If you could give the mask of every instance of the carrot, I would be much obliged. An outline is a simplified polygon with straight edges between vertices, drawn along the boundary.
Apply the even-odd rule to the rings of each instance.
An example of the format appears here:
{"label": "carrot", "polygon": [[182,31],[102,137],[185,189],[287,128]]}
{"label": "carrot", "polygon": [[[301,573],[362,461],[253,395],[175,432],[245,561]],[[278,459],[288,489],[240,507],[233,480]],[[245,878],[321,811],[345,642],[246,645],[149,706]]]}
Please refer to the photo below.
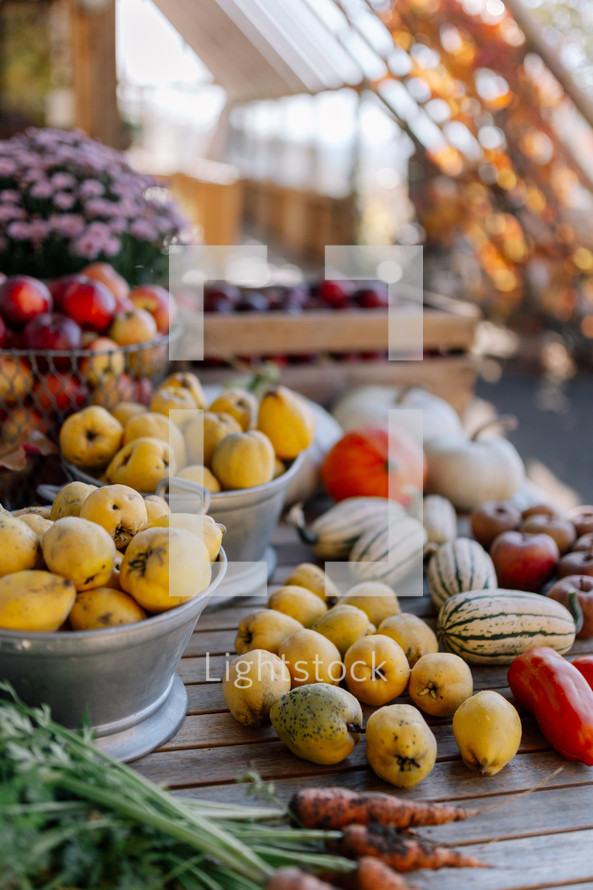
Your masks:
{"label": "carrot", "polygon": [[336,890],[333,886],[321,880],[312,874],[304,872],[297,868],[290,867],[278,869],[266,885],[266,890]]}
{"label": "carrot", "polygon": [[356,875],[356,890],[414,890],[414,888],[399,874],[379,859],[371,857],[363,857],[359,860]]}
{"label": "carrot", "polygon": [[332,850],[340,855],[353,859],[358,859],[369,856],[381,859],[388,866],[402,872],[423,868],[436,869],[443,867],[487,867],[484,863],[442,846],[437,846],[415,839],[404,837],[393,827],[376,825],[370,827],[359,825],[350,825],[344,829],[341,839],[332,843]]}
{"label": "carrot", "polygon": [[356,870],[346,873],[333,873],[323,876],[338,890],[376,890],[418,890],[408,883],[403,876],[389,867],[379,859],[371,857],[363,857],[358,862]]}
{"label": "carrot", "polygon": [[355,793],[342,788],[331,788],[325,789],[311,788],[296,792],[290,800],[289,808],[300,823],[306,828],[339,829],[354,823],[364,825],[371,823],[394,826],[401,830],[416,826],[445,824],[450,822],[464,820],[475,812],[451,806],[420,801],[404,800],[388,794]]}

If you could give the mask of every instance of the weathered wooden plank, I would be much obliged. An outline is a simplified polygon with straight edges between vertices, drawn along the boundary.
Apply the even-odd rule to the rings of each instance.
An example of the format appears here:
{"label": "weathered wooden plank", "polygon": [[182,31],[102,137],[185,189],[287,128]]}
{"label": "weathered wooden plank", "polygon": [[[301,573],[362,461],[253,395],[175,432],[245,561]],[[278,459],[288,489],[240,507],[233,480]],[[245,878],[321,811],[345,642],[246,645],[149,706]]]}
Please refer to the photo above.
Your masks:
{"label": "weathered wooden plank", "polygon": [[223,655],[216,655],[210,656],[207,654],[204,656],[183,658],[177,668],[177,672],[185,684],[204,683],[220,682],[224,675],[226,665],[232,658],[227,658]]}
{"label": "weathered wooden plank", "polygon": [[223,699],[221,683],[207,683],[209,684],[189,685],[185,687],[188,695],[188,715],[195,714],[205,714],[226,711],[227,709]]}
{"label": "weathered wooden plank", "polygon": [[203,612],[199,619],[195,629],[195,633],[200,633],[223,630],[225,629],[230,630],[236,628],[242,617],[251,609],[264,605],[263,598],[259,600],[250,598],[249,600],[236,598],[228,603],[219,605],[212,603],[207,610]]}
{"label": "weathered wooden plank", "polygon": [[[276,354],[290,355],[302,353],[305,344],[308,352],[337,353],[383,351],[388,349],[390,335],[392,349],[404,352],[417,340],[420,328],[417,315],[396,308],[397,324],[388,325],[388,313],[382,309],[358,310],[354,309],[339,312],[322,310],[295,315],[273,312],[251,313],[225,315],[207,314],[204,321],[204,341],[207,345],[208,357],[227,357],[231,355],[269,355],[271,343]],[[455,315],[432,309],[425,309],[423,313],[423,345],[425,350],[469,350],[472,344],[477,318]]]}
{"label": "weathered wooden plank", "polygon": [[453,869],[444,869],[436,873],[430,874],[424,870],[414,875],[414,883],[420,888],[427,890],[459,890],[460,882],[470,882],[481,890],[523,890],[553,886],[570,881],[593,881],[593,857],[591,853],[593,838],[593,830],[579,830],[555,836],[546,835],[524,838],[515,838],[485,845],[475,845],[465,849],[492,867],[480,870],[479,876],[473,872],[471,878]]}
{"label": "weathered wooden plank", "polygon": [[[389,791],[391,787],[376,776],[366,764],[351,766],[351,758],[335,766],[321,768],[305,761],[287,760],[281,742],[271,742],[264,747],[256,744],[226,748],[200,749],[153,753],[137,762],[136,768],[154,781],[168,783],[171,787],[204,789],[201,796],[223,800],[216,788],[225,786],[231,790],[224,792],[224,800],[245,801],[243,786],[233,783],[253,766],[266,781],[273,781],[279,796],[284,800],[303,786],[330,787],[336,784],[356,790]],[[437,762],[434,769],[419,786],[400,792],[406,798],[434,800],[465,800],[469,807],[471,798],[528,790],[546,779],[549,788],[591,784],[593,777],[589,768],[583,765],[566,761],[553,751],[548,749],[518,755],[499,773],[492,777],[480,777],[470,772],[458,758]],[[551,776],[561,765],[564,770],[557,776]]]}
{"label": "weathered wooden plank", "polygon": [[183,658],[199,656],[203,656],[208,652],[212,655],[223,655],[227,652],[235,653],[233,644],[236,632],[236,625],[233,629],[217,630],[202,632],[195,632],[191,637],[184,653]]}
{"label": "weathered wooden plank", "polygon": [[[474,843],[509,837],[523,837],[554,832],[563,832],[569,825],[571,829],[593,829],[593,784],[553,788],[544,788],[525,796],[502,795],[496,798],[472,798],[470,809],[485,810],[463,822],[440,826],[422,828],[422,835],[436,842],[450,844]],[[496,809],[487,809],[494,805]],[[562,844],[562,837],[557,842]]]}
{"label": "weathered wooden plank", "polygon": [[258,728],[245,726],[237,722],[228,711],[223,712],[197,715],[188,715],[176,735],[163,745],[158,751],[167,751],[188,748],[199,748],[215,746],[219,748],[255,742],[263,746],[276,738],[274,730],[270,727]]}

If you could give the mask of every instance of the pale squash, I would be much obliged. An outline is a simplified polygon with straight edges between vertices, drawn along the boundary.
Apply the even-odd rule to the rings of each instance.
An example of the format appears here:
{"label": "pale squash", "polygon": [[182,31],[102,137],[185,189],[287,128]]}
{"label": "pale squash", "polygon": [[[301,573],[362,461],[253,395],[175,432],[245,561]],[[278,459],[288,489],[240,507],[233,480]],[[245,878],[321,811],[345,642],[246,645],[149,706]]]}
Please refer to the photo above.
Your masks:
{"label": "pale squash", "polygon": [[525,472],[523,462],[513,445],[501,436],[495,435],[483,439],[479,438],[483,430],[494,422],[501,424],[506,422],[502,419],[485,424],[469,439],[462,435],[449,435],[437,436],[424,445],[428,468],[426,492],[447,497],[458,511],[468,512],[486,501],[503,501],[511,498],[523,483]]}
{"label": "pale squash", "polygon": [[442,399],[419,387],[410,388],[406,387],[391,388],[387,386],[376,385],[359,387],[348,392],[337,401],[332,410],[332,414],[345,432],[367,425],[387,422],[389,410],[394,408],[417,409],[423,411],[423,438],[419,438],[417,425],[409,422],[409,415],[402,411],[401,425],[422,444],[439,435],[463,435],[461,420],[452,406]]}

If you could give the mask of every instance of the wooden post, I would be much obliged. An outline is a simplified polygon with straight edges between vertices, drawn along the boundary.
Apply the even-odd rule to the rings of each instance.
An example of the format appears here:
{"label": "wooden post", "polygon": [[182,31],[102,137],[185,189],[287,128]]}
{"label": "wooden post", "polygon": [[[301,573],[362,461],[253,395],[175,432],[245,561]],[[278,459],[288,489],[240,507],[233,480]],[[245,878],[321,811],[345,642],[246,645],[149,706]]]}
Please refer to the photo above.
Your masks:
{"label": "wooden post", "polygon": [[116,148],[123,148],[122,129],[117,106],[116,53],[116,0],[105,0],[95,3],[93,7],[87,6],[80,0],[70,0],[71,18],[73,83],[75,99],[75,125],[83,130],[92,138]]}

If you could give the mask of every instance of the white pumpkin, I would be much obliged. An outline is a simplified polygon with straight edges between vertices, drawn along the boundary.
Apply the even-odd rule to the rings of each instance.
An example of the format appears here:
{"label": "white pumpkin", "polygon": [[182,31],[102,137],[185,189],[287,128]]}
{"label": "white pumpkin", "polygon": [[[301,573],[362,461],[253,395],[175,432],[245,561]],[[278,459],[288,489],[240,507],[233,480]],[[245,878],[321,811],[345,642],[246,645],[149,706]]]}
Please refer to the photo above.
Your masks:
{"label": "white pumpkin", "polygon": [[428,471],[425,491],[448,498],[458,511],[468,512],[486,501],[502,501],[510,499],[521,486],[525,477],[524,465],[514,446],[500,435],[493,435],[486,438],[480,438],[483,431],[494,423],[505,424],[505,420],[501,419],[484,424],[470,439],[463,435],[446,435],[433,438],[425,447]]}
{"label": "white pumpkin", "polygon": [[417,427],[402,411],[402,426],[422,444],[439,435],[448,434],[463,435],[463,430],[460,418],[452,406],[444,400],[421,388],[393,387],[375,385],[359,387],[348,392],[337,401],[332,410],[332,415],[346,432],[366,425],[387,422],[389,410],[394,408],[421,409],[423,413],[423,436],[419,437]]}

